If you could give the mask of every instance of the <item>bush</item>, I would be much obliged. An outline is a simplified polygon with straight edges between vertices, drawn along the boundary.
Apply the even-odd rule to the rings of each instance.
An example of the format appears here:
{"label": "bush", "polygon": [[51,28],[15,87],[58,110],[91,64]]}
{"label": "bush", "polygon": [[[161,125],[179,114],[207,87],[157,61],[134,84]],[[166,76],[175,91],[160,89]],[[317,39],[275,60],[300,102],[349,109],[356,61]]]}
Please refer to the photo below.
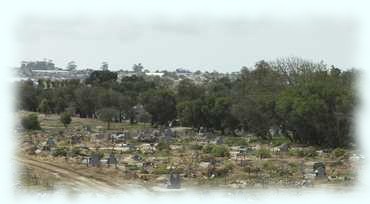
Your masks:
{"label": "bush", "polygon": [[30,115],[23,117],[21,121],[21,125],[22,125],[24,129],[29,130],[39,130],[41,129],[37,114],[30,114]]}
{"label": "bush", "polygon": [[317,156],[317,152],[316,151],[313,147],[308,147],[310,148],[300,149],[291,149],[289,150],[289,154],[290,156],[305,157],[315,157]]}
{"label": "bush", "polygon": [[141,169],[136,165],[130,164],[128,166],[127,164],[127,169],[131,171],[136,171]]}
{"label": "bush", "polygon": [[247,146],[248,144],[248,143],[244,138],[240,137],[230,137],[225,139],[225,144],[229,145],[230,146]]}
{"label": "bush", "polygon": [[169,172],[169,168],[168,170],[166,165],[161,165],[159,166],[153,170],[153,174],[168,174]]}
{"label": "bush", "polygon": [[162,141],[158,143],[157,148],[159,151],[168,150],[170,150],[169,144]]}
{"label": "bush", "polygon": [[333,150],[331,154],[332,156],[336,158],[345,156],[347,152],[345,149],[339,148],[337,148]]}
{"label": "bush", "polygon": [[265,148],[262,148],[258,150],[257,149],[256,156],[262,159],[265,158],[271,158],[272,156],[270,150]]}
{"label": "bush", "polygon": [[224,145],[207,145],[203,147],[203,152],[209,154],[210,154],[215,157],[228,157],[230,154],[228,148]]}
{"label": "bush", "polygon": [[66,128],[69,124],[70,124],[72,120],[71,118],[71,114],[67,112],[65,112],[60,115],[60,120],[63,124]]}
{"label": "bush", "polygon": [[190,147],[191,150],[200,150],[204,147],[201,145],[195,144],[191,144]]}
{"label": "bush", "polygon": [[72,149],[71,156],[74,157],[82,154],[81,149],[82,148],[77,147],[73,147]]}
{"label": "bush", "polygon": [[289,144],[291,143],[289,139],[285,137],[281,136],[279,137],[273,137],[272,141],[271,142],[273,147],[279,146],[283,144]]}
{"label": "bush", "polygon": [[53,153],[51,154],[55,157],[62,156],[67,156],[67,148],[65,147],[57,147]]}

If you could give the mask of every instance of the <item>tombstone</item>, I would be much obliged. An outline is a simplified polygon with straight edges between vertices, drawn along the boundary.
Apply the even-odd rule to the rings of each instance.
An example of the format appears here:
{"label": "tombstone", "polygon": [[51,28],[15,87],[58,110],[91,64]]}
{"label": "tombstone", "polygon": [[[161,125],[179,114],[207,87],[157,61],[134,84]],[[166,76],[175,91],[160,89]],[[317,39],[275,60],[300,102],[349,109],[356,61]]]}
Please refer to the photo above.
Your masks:
{"label": "tombstone", "polygon": [[247,166],[248,162],[247,160],[243,159],[241,160],[240,161],[240,166],[243,167]]}
{"label": "tombstone", "polygon": [[73,135],[71,138],[71,143],[74,144],[80,144],[81,142],[81,135],[75,136],[77,135]]}
{"label": "tombstone", "polygon": [[140,155],[136,154],[132,156],[132,159],[136,161],[142,161],[143,159]]}
{"label": "tombstone", "polygon": [[170,175],[169,179],[169,183],[167,187],[167,188],[172,189],[180,189],[181,187],[181,182],[180,175],[177,173],[175,173],[171,172]]}
{"label": "tombstone", "polygon": [[89,159],[88,164],[94,167],[96,167],[100,166],[101,162],[100,159],[101,161],[100,155],[99,155],[95,153],[91,155]]}
{"label": "tombstone", "polygon": [[87,132],[91,132],[91,126],[87,125],[83,125],[83,130]]}
{"label": "tombstone", "polygon": [[140,132],[138,136],[138,140],[141,142],[145,142],[150,143],[155,142],[157,138],[156,138],[155,134],[149,134],[144,132]]}
{"label": "tombstone", "polygon": [[224,140],[223,136],[221,136],[216,139],[216,144],[220,145],[223,144],[224,144]]}
{"label": "tombstone", "polygon": [[47,146],[50,147],[54,147],[55,146],[55,142],[53,138],[51,137],[49,137],[47,141]]}
{"label": "tombstone", "polygon": [[289,148],[289,145],[285,143],[283,144],[278,147],[280,152],[288,152]]}
{"label": "tombstone", "polygon": [[166,128],[164,131],[163,135],[165,140],[165,141],[169,141],[173,139],[174,135],[172,130],[170,128]]}
{"label": "tombstone", "polygon": [[107,160],[107,164],[109,168],[111,164],[114,164],[117,169],[118,160],[117,162],[117,159],[114,154],[110,154]]}
{"label": "tombstone", "polygon": [[313,167],[313,171],[314,171],[316,177],[321,178],[326,176],[326,170],[325,166],[323,162],[316,162],[318,163],[314,163]]}

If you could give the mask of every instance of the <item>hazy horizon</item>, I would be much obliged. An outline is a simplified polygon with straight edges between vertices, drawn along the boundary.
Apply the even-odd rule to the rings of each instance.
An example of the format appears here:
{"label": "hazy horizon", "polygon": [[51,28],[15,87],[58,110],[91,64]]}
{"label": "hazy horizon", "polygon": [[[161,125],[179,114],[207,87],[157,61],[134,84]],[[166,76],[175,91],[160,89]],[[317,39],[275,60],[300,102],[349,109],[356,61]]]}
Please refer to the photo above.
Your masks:
{"label": "hazy horizon", "polygon": [[97,69],[103,61],[108,62],[110,70],[130,70],[133,64],[140,63],[147,69],[151,71],[162,70],[174,70],[178,68],[184,68],[190,70],[229,72],[239,71],[242,66],[252,67],[259,60],[273,60],[280,57],[295,56],[314,61],[323,61],[329,65],[333,64],[344,69],[353,67],[354,61],[353,57],[356,46],[356,27],[352,21],[341,19],[330,19],[310,18],[291,20],[286,20],[266,18],[252,19],[237,17],[186,16],[176,17],[169,14],[161,16],[149,15],[140,18],[133,16],[115,16],[95,18],[89,17],[57,17],[45,18],[38,16],[30,16],[20,21],[16,28],[16,38],[19,49],[18,61],[33,61],[46,59],[52,59],[57,67],[65,68],[69,61],[75,61],[79,70],[88,68]]}

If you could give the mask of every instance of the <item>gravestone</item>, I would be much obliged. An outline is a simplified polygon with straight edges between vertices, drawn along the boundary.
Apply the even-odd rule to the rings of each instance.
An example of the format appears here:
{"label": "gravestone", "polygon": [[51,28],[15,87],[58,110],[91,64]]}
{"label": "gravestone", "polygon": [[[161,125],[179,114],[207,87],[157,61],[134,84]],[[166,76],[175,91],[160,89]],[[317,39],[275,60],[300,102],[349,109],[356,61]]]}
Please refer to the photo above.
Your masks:
{"label": "gravestone", "polygon": [[174,135],[172,130],[170,128],[166,128],[163,133],[163,134],[165,141],[169,141],[173,139]]}
{"label": "gravestone", "polygon": [[117,163],[118,163],[117,159],[114,154],[110,154],[107,160],[107,163],[108,167],[112,164],[116,165],[114,166],[117,167]]}
{"label": "gravestone", "polygon": [[89,164],[90,165],[94,167],[96,167],[100,166],[101,162],[100,159],[101,161],[100,155],[95,153],[91,155],[88,162]]}
{"label": "gravestone", "polygon": [[51,137],[49,137],[47,141],[47,146],[50,147],[54,147],[55,146],[55,142],[53,138]]}
{"label": "gravestone", "polygon": [[80,144],[81,142],[81,140],[82,136],[80,135],[73,135],[71,138],[71,143],[74,144]]}
{"label": "gravestone", "polygon": [[326,176],[326,170],[325,166],[323,162],[316,162],[315,164],[314,162],[313,169],[316,177],[321,178]]}
{"label": "gravestone", "polygon": [[132,156],[132,159],[136,161],[142,161],[143,159],[140,155],[136,154]]}
{"label": "gravestone", "polygon": [[220,145],[223,144],[224,144],[224,140],[223,136],[221,136],[216,139],[216,144]]}
{"label": "gravestone", "polygon": [[181,188],[181,182],[180,175],[177,173],[175,173],[171,172],[169,178],[169,183],[167,187],[167,188],[172,189],[177,189]]}
{"label": "gravestone", "polygon": [[278,147],[281,153],[282,152],[288,152],[289,148],[289,145],[285,143],[283,144],[282,144]]}

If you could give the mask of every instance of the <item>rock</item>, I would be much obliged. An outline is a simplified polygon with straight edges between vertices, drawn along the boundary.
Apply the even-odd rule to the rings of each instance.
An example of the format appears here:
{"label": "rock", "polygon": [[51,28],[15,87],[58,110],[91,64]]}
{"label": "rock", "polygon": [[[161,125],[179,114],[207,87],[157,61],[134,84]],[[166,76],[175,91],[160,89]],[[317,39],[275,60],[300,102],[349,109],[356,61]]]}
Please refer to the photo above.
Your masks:
{"label": "rock", "polygon": [[200,167],[205,169],[209,167],[210,163],[211,162],[200,162],[199,165]]}

